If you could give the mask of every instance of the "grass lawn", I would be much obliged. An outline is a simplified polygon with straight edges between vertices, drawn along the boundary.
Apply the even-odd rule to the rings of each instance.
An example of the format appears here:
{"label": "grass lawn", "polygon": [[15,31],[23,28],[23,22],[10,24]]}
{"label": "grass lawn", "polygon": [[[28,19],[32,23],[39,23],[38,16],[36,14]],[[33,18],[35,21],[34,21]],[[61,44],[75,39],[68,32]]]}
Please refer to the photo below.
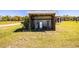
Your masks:
{"label": "grass lawn", "polygon": [[44,48],[51,47],[60,48],[64,48],[65,46],[65,48],[69,47],[72,48],[77,47],[75,48],[79,47],[79,22],[76,23],[75,21],[64,21],[66,22],[57,23],[56,26],[56,31],[52,31],[40,32],[14,32],[15,30],[22,27],[22,25],[12,26],[10,27],[0,28],[0,47],[38,47],[41,48],[39,47]]}
{"label": "grass lawn", "polygon": [[0,25],[8,24],[12,24],[20,22],[21,21],[0,21]]}

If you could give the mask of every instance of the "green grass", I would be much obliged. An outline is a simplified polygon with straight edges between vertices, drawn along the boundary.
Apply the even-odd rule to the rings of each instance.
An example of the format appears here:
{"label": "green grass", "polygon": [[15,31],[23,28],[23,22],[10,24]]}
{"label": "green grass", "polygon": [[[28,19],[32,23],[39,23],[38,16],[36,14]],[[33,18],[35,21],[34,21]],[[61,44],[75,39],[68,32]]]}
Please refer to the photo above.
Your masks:
{"label": "green grass", "polygon": [[0,21],[0,25],[7,24],[12,24],[20,22],[21,21]]}
{"label": "green grass", "polygon": [[3,28],[0,29],[0,47],[45,47],[43,48],[51,47],[62,48],[66,47],[64,48],[70,47],[71,48],[75,47],[75,48],[79,47],[79,22],[76,23],[75,21],[64,21],[66,22],[57,23],[56,26],[56,31],[52,31],[40,32],[14,32],[15,30],[22,27],[22,25],[13,26],[9,27]]}
{"label": "green grass", "polygon": [[13,42],[12,38],[14,34],[14,31],[19,28],[23,26],[20,25],[16,25],[16,26],[7,27],[3,28],[5,27],[1,28],[0,29],[0,47],[6,47],[6,45],[10,43],[12,40]]}

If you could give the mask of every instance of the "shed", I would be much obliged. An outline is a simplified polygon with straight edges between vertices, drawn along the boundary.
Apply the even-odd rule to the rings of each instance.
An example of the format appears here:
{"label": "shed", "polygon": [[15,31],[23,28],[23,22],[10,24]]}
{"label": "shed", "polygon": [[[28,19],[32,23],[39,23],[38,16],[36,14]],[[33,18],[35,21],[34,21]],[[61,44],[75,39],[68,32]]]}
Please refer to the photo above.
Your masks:
{"label": "shed", "polygon": [[30,18],[29,23],[29,29],[34,30],[55,30],[55,18],[54,20],[55,16],[55,13],[29,13],[29,20]]}

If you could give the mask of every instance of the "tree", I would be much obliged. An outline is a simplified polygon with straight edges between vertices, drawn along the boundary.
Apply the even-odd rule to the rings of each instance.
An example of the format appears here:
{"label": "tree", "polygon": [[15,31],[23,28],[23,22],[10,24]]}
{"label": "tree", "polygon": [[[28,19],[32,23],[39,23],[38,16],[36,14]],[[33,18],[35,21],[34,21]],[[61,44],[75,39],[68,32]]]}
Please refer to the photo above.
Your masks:
{"label": "tree", "polygon": [[9,19],[10,21],[9,16],[2,16],[2,20],[5,21],[9,21]]}
{"label": "tree", "polygon": [[24,16],[23,19],[24,21],[22,23],[24,26],[24,28],[28,29],[29,25],[29,17],[28,16]]}
{"label": "tree", "polygon": [[15,16],[11,18],[13,19],[11,20],[16,21],[22,21],[22,17],[20,16]]}

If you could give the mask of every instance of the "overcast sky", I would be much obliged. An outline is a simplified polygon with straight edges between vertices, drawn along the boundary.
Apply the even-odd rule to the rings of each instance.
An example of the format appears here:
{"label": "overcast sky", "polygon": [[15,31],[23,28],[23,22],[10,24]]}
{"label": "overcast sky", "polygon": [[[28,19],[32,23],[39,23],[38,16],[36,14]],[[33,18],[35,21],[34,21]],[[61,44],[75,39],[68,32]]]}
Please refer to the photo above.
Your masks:
{"label": "overcast sky", "polygon": [[41,10],[37,11],[35,11],[31,10],[33,11],[25,10],[0,10],[0,15],[5,16],[5,15],[14,16],[24,16],[29,15],[27,14],[31,12],[32,13],[40,12],[41,13],[45,12],[48,13],[54,13],[52,12],[57,13],[55,14],[61,16],[65,15],[78,16],[79,16],[79,10],[55,10],[51,11],[53,10],[45,11],[47,10],[39,11]]}

